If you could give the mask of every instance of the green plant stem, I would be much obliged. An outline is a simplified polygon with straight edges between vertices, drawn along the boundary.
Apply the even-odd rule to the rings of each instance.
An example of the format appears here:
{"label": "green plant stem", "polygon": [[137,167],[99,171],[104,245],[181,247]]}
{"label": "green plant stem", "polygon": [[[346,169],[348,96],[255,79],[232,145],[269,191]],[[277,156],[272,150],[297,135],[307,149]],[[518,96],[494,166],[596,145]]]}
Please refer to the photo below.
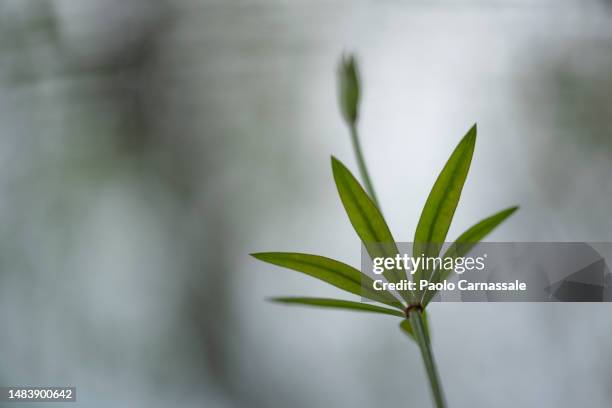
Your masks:
{"label": "green plant stem", "polygon": [[432,395],[437,408],[445,408],[446,406],[442,388],[432,351],[430,340],[424,328],[424,322],[422,313],[418,310],[413,310],[409,315],[409,320],[412,326],[414,336],[419,346],[424,364],[426,369],[430,384]]}
{"label": "green plant stem", "polygon": [[379,203],[369,175],[362,151],[358,133],[357,128],[355,123],[349,125],[352,143],[360,172],[362,178],[366,189],[374,203],[382,213],[382,210]]}
{"label": "green plant stem", "polygon": [[[437,408],[445,408],[446,406],[442,389],[431,347],[431,343],[426,330],[424,328],[424,319],[420,310],[416,309],[409,314],[409,320],[412,326],[415,338],[419,346],[424,364],[427,372],[431,390]],[[366,189],[374,203],[382,213],[381,208],[371,181],[363,155],[356,126],[357,124],[353,123],[349,125],[351,135],[352,143],[362,178]]]}

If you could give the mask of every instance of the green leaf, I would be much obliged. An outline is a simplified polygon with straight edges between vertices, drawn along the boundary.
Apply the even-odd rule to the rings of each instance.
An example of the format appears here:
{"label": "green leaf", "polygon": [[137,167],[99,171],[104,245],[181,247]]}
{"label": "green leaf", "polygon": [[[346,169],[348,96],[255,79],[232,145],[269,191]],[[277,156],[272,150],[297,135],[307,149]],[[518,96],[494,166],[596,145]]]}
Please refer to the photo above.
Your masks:
{"label": "green leaf", "polygon": [[281,297],[279,298],[272,298],[271,301],[288,304],[295,304],[320,307],[341,309],[357,311],[370,312],[402,317],[404,317],[403,313],[399,311],[365,303],[356,302],[337,299],[300,297]]}
{"label": "green leaf", "polygon": [[[453,152],[438,177],[427,199],[415,232],[413,252],[413,256],[418,257],[422,255],[429,257],[434,257],[438,256],[441,248],[444,243],[462,191],[470,167],[476,140],[477,128],[475,124],[462,139]],[[417,283],[422,277],[423,271],[417,271],[414,276]]]}
{"label": "green leaf", "polygon": [[[416,341],[416,338],[414,336],[414,332],[411,324],[409,320],[405,318],[400,324],[400,329],[406,333],[411,339]],[[428,316],[425,310],[421,311],[424,323],[424,325],[425,333],[428,339],[430,338],[429,329]]]}
{"label": "green leaf", "polygon": [[461,234],[454,243],[447,251],[444,256],[460,257],[465,255],[477,244],[493,230],[514,213],[519,208],[517,205],[503,210],[493,215],[482,220]]}
{"label": "green leaf", "polygon": [[405,332],[408,336],[412,338],[412,340],[415,340],[414,335],[414,333],[411,325],[409,321],[410,320],[403,320],[400,324],[400,329]]}
{"label": "green leaf", "polygon": [[380,251],[375,255],[397,252],[394,239],[385,220],[379,210],[353,175],[339,160],[332,156],[332,168],[335,181],[340,197],[349,218],[355,230],[363,242],[384,243],[390,244],[395,250],[388,250],[386,245],[382,248],[372,247]]}
{"label": "green leaf", "polygon": [[436,181],[430,193],[423,210],[415,234],[414,243],[431,243],[440,244],[444,243],[450,225],[456,208],[458,204],[464,183],[466,179],[471,162],[476,139],[477,129],[475,124],[463,138],[451,155]]}
{"label": "green leaf", "polygon": [[376,291],[372,289],[374,283],[370,278],[351,266],[338,261],[320,256],[297,253],[269,252],[271,253],[256,253],[251,255],[259,260],[307,274],[351,293],[371,299],[397,308],[403,311],[403,306],[391,293],[384,291]]}
{"label": "green leaf", "polygon": [[[366,248],[371,258],[382,257],[393,257],[399,253],[393,237],[385,220],[377,207],[353,175],[339,160],[332,156],[332,168],[335,181],[341,200],[352,225]],[[396,283],[405,278],[405,271],[394,269],[382,273],[388,281]],[[409,294],[405,292],[399,292],[406,301],[410,300]]]}
{"label": "green leaf", "polygon": [[[471,227],[458,237],[445,253],[442,258],[452,257],[450,258],[456,258],[464,256],[476,245],[498,226],[513,214],[519,207],[514,205],[482,220]],[[444,281],[452,271],[450,270],[436,271],[431,281],[438,282]],[[436,291],[424,291],[423,304],[428,304],[435,295]]]}

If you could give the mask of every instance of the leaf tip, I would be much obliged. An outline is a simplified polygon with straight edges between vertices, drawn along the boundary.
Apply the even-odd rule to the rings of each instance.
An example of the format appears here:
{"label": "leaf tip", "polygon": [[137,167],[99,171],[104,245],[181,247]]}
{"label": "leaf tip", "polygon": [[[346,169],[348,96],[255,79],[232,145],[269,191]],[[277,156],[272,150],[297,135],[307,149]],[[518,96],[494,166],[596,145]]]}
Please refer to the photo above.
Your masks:
{"label": "leaf tip", "polygon": [[331,161],[332,171],[335,177],[336,177],[337,174],[342,171],[345,167],[341,161],[334,156],[332,154],[331,159]]}
{"label": "leaf tip", "polygon": [[266,255],[269,254],[264,252],[261,252],[257,253],[250,253],[249,255],[254,258],[259,260],[264,261],[266,260]]}
{"label": "leaf tip", "polygon": [[516,205],[516,206],[509,207],[506,211],[506,218],[510,217],[511,216],[517,211],[520,209],[520,206]]}
{"label": "leaf tip", "polygon": [[470,141],[471,143],[475,143],[475,142],[477,135],[477,123],[474,123],[472,127],[469,130],[466,135],[466,139]]}
{"label": "leaf tip", "polygon": [[332,167],[337,167],[342,165],[341,161],[333,155],[331,155],[331,161]]}
{"label": "leaf tip", "polygon": [[505,209],[499,213],[504,215],[504,219],[509,217],[513,214],[518,210],[520,209],[520,206],[516,205],[517,206],[512,206]]}

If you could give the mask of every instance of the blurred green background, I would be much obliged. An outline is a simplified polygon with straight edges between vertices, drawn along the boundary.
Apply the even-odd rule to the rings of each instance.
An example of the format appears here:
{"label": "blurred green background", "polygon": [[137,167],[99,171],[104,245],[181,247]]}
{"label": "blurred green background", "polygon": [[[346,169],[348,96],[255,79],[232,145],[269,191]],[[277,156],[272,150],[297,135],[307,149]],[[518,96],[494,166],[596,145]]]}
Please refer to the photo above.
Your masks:
{"label": "blurred green background", "polygon": [[[282,307],[264,302],[269,295],[336,295],[337,291],[309,278],[256,262],[247,253],[268,250],[296,250],[329,256],[358,265],[360,245],[341,207],[331,176],[329,157],[333,153],[356,171],[348,135],[338,112],[334,73],[341,52],[357,51],[365,90],[360,124],[366,159],[391,228],[398,240],[409,241],[432,183],[456,143],[475,121],[480,132],[472,168],[450,235],[451,239],[481,217],[514,203],[522,209],[489,239],[500,241],[611,241],[612,182],[612,4],[599,0],[288,1],[174,0],[1,0],[0,7],[0,385],[76,385],[79,407],[429,407],[429,392],[416,346],[399,332],[395,320],[366,315]],[[611,309],[605,304],[433,304],[431,310],[434,347],[451,407],[602,407],[612,405]]]}

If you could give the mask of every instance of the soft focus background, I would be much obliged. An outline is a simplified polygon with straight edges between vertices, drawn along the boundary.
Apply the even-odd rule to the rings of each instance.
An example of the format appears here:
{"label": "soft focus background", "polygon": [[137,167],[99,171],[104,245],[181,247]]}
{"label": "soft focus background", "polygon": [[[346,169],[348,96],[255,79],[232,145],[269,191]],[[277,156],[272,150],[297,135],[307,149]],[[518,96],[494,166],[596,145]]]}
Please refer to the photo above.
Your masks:
{"label": "soft focus background", "polygon": [[[339,56],[346,50],[358,52],[365,89],[361,125],[364,149],[387,219],[398,240],[410,240],[428,191],[455,144],[475,121],[480,130],[473,166],[449,238],[484,216],[514,203],[522,209],[489,239],[500,241],[612,241],[612,4],[603,0],[411,1],[1,0],[0,13],[0,385],[77,385],[79,407],[428,407],[431,401],[417,347],[399,332],[396,321],[385,317],[276,306],[263,300],[272,295],[339,295],[338,291],[308,277],[256,262],[247,253],[268,250],[294,250],[317,253],[358,265],[360,245],[341,207],[331,176],[329,157],[332,153],[356,170],[348,135],[338,113],[334,73]],[[451,407],[609,407],[612,403],[612,310],[608,304],[436,304],[431,307],[434,346]]]}

